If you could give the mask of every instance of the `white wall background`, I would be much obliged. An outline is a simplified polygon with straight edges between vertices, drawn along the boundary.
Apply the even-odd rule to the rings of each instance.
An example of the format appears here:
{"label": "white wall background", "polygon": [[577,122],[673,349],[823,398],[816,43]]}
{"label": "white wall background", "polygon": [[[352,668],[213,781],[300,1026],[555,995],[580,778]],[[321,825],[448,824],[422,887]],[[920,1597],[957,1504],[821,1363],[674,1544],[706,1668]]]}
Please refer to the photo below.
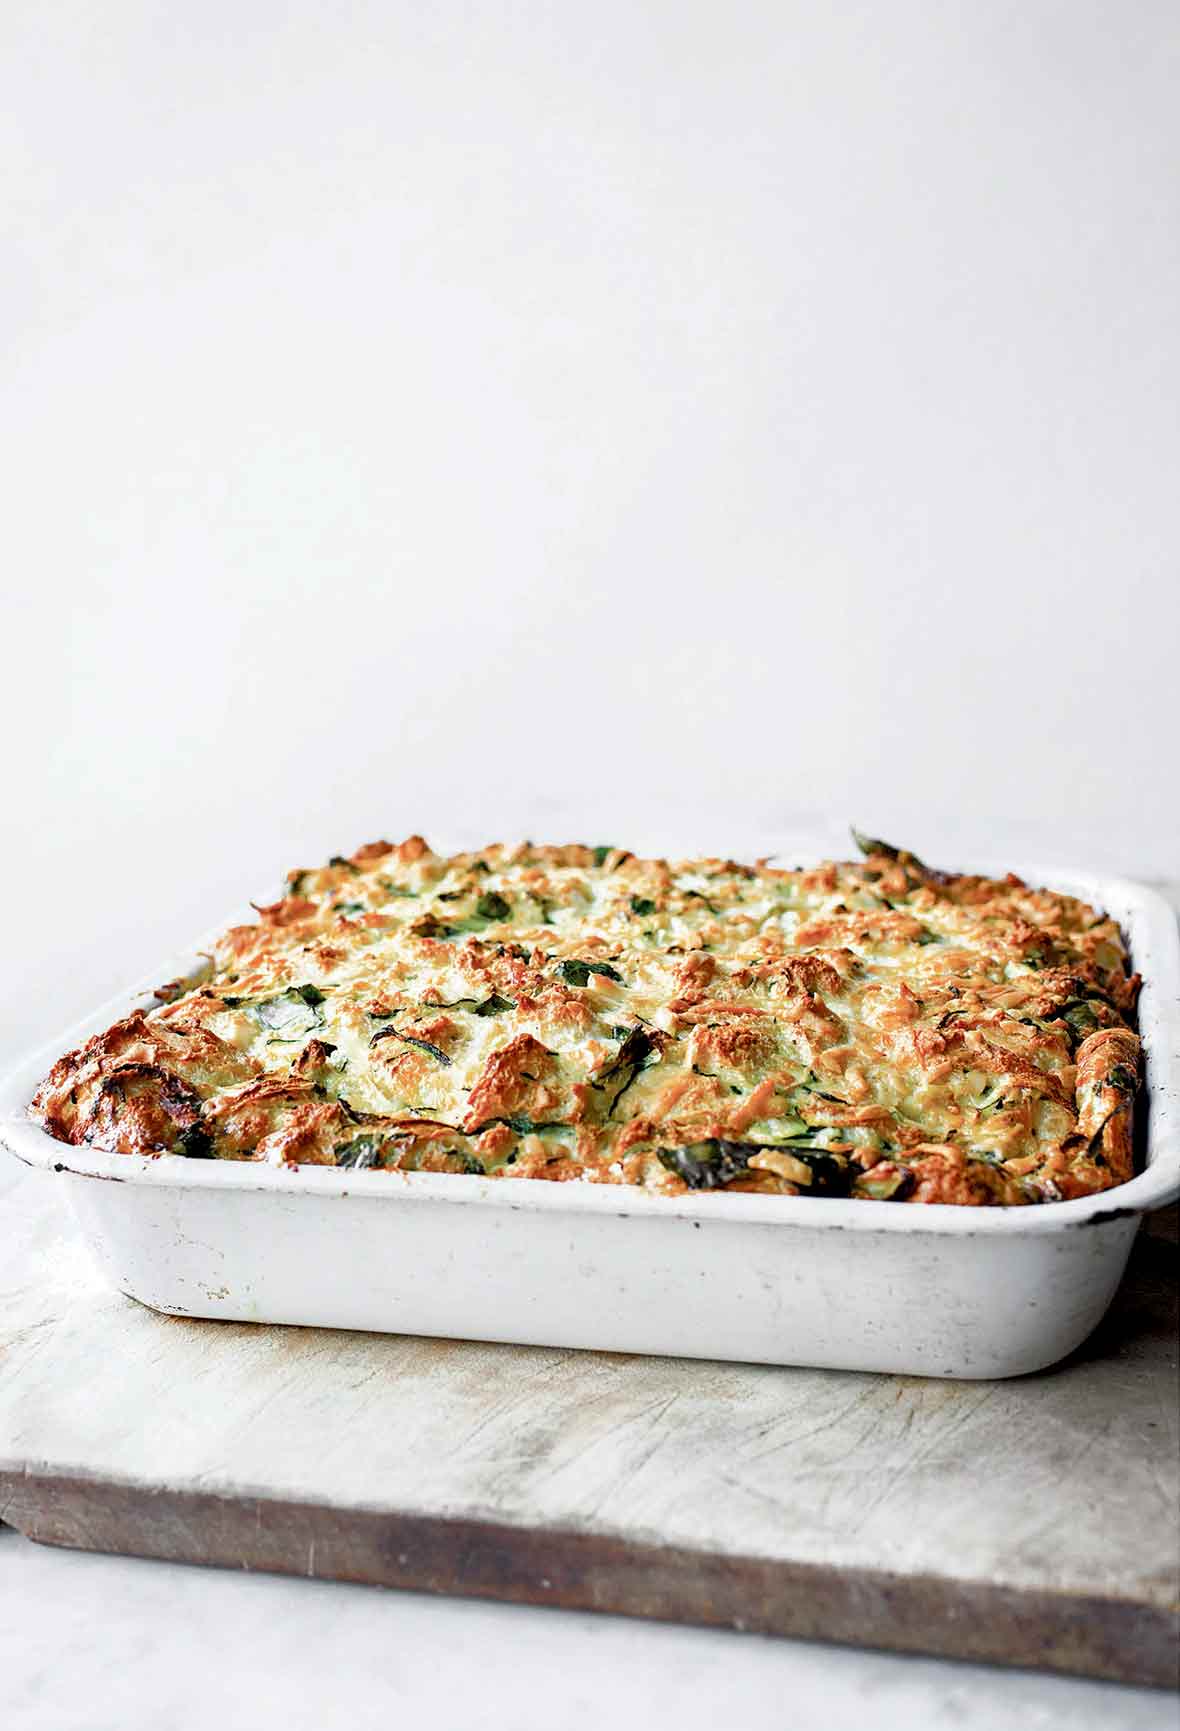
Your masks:
{"label": "white wall background", "polygon": [[[1180,10],[1169,0],[886,0],[284,3],[7,0],[0,15],[0,547],[4,586],[4,873],[10,939],[0,1038],[36,1038],[285,868],[386,832],[562,832],[628,842],[649,820],[716,840],[855,819],[943,857],[991,847],[1175,875],[1180,601]],[[46,956],[43,905],[68,898]]]}

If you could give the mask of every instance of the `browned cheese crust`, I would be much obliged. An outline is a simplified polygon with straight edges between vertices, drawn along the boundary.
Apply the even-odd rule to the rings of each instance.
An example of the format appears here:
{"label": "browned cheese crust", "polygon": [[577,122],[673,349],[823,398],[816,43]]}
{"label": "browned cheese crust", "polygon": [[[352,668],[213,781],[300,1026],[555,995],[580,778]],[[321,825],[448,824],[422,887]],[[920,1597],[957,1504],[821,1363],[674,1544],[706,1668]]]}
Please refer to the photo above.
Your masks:
{"label": "browned cheese crust", "polygon": [[203,977],[161,988],[158,1008],[134,1012],[56,1063],[29,1109],[55,1138],[117,1152],[633,1184],[672,1195],[690,1189],[976,1205],[1042,1203],[1102,1191],[1131,1177],[1133,1102],[1139,1084],[1140,1044],[1132,1025],[1138,984],[1116,923],[1080,901],[1020,881],[934,872],[908,852],[858,837],[864,860],[791,870],[719,859],[645,860],[613,847],[506,845],[443,858],[414,836],[397,846],[381,842],[289,877],[284,894],[252,923],[225,932]]}

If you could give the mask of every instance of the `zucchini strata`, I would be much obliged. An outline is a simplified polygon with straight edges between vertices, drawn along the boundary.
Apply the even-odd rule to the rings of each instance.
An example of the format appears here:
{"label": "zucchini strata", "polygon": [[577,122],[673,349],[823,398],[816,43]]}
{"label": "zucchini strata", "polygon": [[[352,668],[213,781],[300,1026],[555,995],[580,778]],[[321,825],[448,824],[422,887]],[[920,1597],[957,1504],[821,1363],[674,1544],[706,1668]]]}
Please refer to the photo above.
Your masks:
{"label": "zucchini strata", "polygon": [[907,851],[857,836],[864,860],[789,871],[710,858],[677,864],[608,847],[514,845],[440,858],[421,838],[368,845],[321,868],[291,873],[282,898],[219,939],[204,975],[159,990],[159,1007],[130,1014],[55,1065],[29,1110],[56,1138],[119,1152],[632,1184],[672,1195],[690,1189],[976,1205],[1042,1203],[1099,1191],[1129,1179],[1141,1047],[1132,1026],[1137,986],[1117,924],[1079,900],[1022,883],[932,871]]}

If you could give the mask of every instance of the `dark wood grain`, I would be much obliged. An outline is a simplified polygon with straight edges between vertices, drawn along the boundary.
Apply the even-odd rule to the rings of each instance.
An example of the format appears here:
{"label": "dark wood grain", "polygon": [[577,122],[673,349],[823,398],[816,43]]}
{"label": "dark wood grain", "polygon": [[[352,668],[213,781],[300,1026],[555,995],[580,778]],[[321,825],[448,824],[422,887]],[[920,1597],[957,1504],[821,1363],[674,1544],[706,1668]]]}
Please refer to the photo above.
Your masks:
{"label": "dark wood grain", "polygon": [[542,1531],[506,1524],[291,1502],[163,1491],[147,1497],[139,1488],[77,1478],[33,1475],[6,1487],[9,1519],[32,1540],[83,1549],[554,1607],[580,1609],[1076,1673],[1138,1684],[1177,1686],[1178,1613],[1096,1596],[1021,1590],[942,1577],[839,1570],[747,1556],[719,1556],[577,1531]]}

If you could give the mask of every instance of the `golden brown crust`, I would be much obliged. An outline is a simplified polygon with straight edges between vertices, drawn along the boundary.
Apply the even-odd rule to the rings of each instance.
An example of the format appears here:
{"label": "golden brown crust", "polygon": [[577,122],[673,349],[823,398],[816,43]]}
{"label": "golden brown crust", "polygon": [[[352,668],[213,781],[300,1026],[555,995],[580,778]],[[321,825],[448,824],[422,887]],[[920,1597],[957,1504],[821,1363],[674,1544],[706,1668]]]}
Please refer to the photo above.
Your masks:
{"label": "golden brown crust", "polygon": [[1139,1084],[1141,1052],[1139,1039],[1126,1028],[1108,1027],[1094,1033],[1083,1042],[1077,1054],[1077,1131],[1089,1144],[1089,1158],[1109,1171],[1112,1183],[1125,1183],[1133,1174],[1132,1128],[1133,1104]]}
{"label": "golden brown crust", "polygon": [[1081,902],[1021,882],[933,872],[907,852],[865,842],[866,859],[792,871],[720,860],[643,860],[616,848],[497,846],[443,859],[418,837],[374,844],[287,878],[287,893],[221,938],[202,984],[170,983],[154,1012],[136,1011],[55,1064],[30,1109],[58,1139],[128,1152],[634,1183],[669,1193],[695,1188],[979,1205],[1045,1202],[1103,1190],[1130,1177],[1140,1042],[1130,1025],[1137,987],[1117,925]]}

